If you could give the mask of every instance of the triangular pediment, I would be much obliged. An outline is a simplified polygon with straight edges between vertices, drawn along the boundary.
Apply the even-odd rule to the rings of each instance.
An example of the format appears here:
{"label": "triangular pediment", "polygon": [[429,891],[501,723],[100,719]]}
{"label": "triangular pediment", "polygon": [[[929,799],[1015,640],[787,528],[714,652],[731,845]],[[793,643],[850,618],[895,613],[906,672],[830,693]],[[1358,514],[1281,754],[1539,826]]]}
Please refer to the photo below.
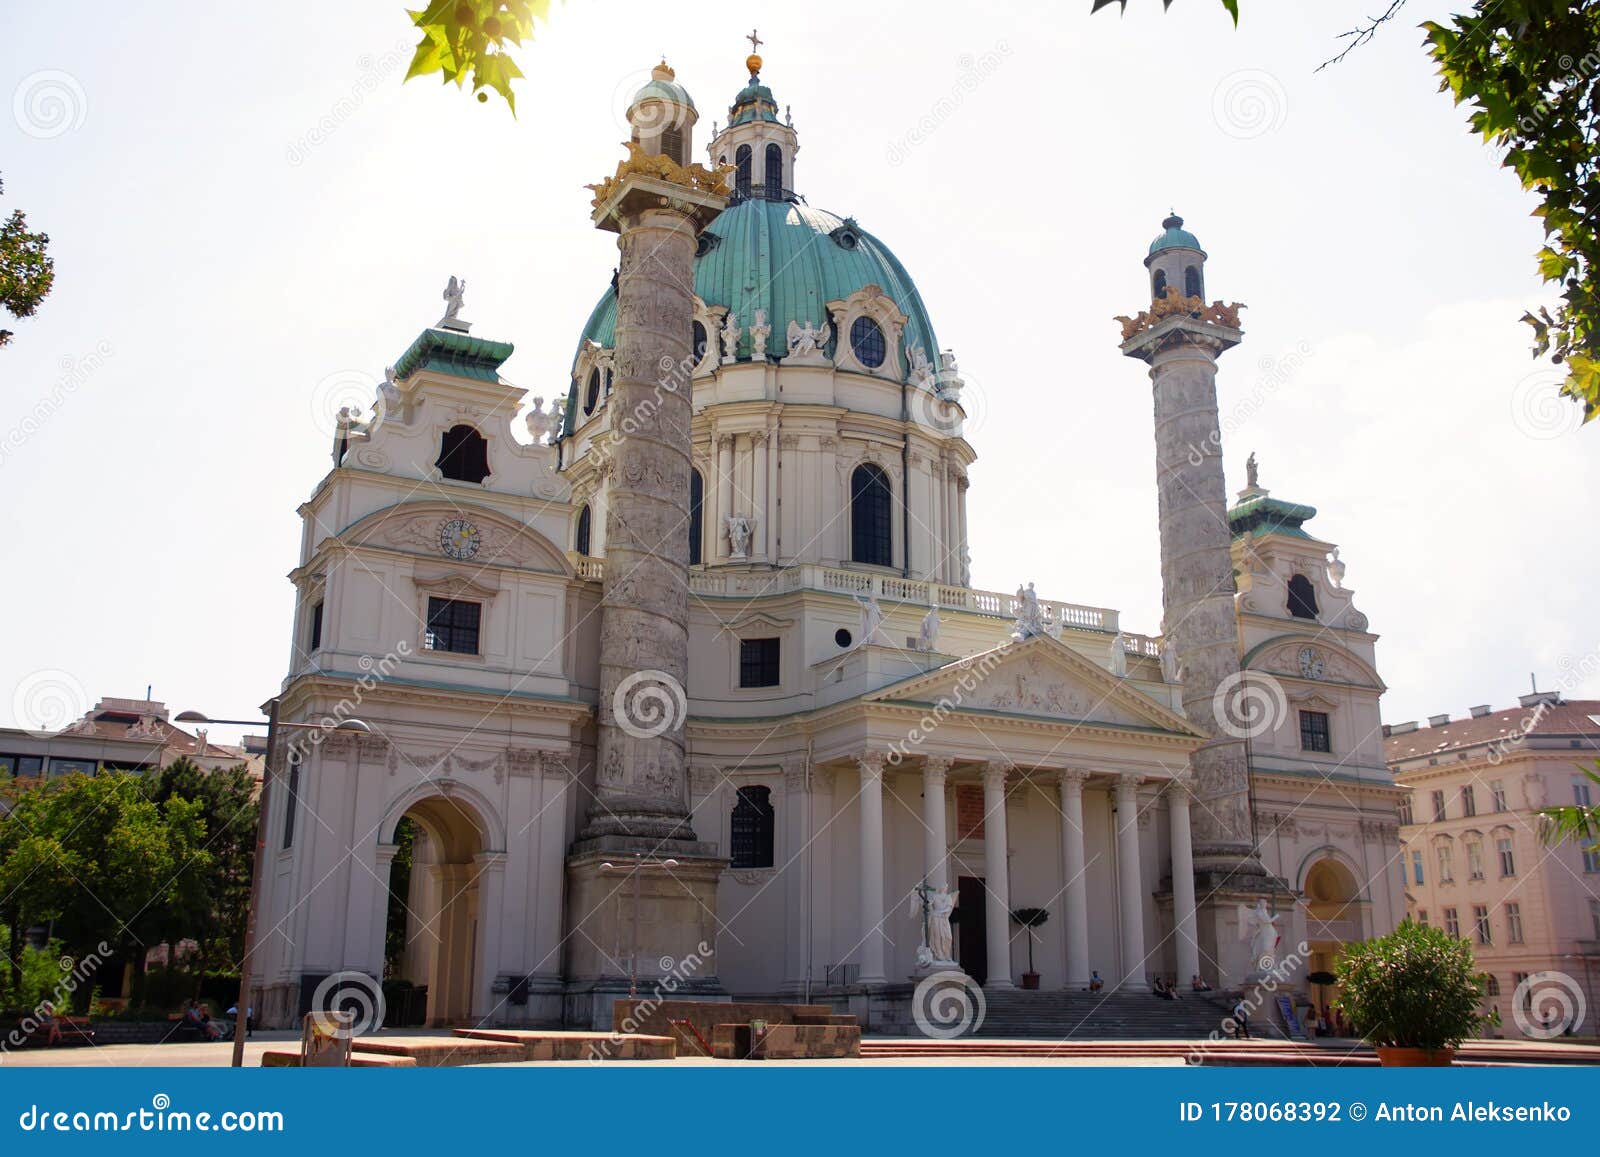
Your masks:
{"label": "triangular pediment", "polygon": [[945,703],[955,710],[990,711],[1075,722],[1094,722],[1120,727],[1152,728],[1187,735],[1199,735],[1181,716],[1062,643],[1045,635],[1014,643],[956,661],[865,695],[865,702]]}

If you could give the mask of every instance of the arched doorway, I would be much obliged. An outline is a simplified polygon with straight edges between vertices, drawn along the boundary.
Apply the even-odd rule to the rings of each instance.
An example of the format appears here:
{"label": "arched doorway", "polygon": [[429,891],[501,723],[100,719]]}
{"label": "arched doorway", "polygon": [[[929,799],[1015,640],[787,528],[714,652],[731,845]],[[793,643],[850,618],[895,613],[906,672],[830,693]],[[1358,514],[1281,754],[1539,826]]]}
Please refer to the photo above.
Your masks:
{"label": "arched doorway", "polygon": [[389,1009],[388,1023],[395,1026],[423,1023],[432,1026],[472,1023],[478,969],[479,919],[479,858],[487,845],[475,814],[460,803],[440,795],[413,802],[396,822],[392,842],[396,849],[390,870],[385,936],[385,977],[403,1008]]}
{"label": "arched doorway", "polygon": [[[1337,959],[1343,944],[1364,939],[1364,904],[1360,897],[1360,884],[1351,868],[1333,855],[1325,855],[1307,867],[1302,888],[1306,910],[1308,952],[1307,974],[1337,974]],[[1310,995],[1318,1008],[1331,1007],[1339,992],[1337,984],[1313,984]]]}

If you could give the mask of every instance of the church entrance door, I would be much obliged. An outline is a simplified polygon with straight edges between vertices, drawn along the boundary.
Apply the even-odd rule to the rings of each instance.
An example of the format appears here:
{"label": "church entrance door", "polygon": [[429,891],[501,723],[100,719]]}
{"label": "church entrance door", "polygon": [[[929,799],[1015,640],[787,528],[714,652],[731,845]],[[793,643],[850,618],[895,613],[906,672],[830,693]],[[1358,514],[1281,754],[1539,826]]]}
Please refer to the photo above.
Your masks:
{"label": "church entrance door", "polygon": [[982,878],[962,876],[958,878],[958,905],[953,915],[957,941],[957,958],[962,970],[981,986],[987,978],[986,891]]}

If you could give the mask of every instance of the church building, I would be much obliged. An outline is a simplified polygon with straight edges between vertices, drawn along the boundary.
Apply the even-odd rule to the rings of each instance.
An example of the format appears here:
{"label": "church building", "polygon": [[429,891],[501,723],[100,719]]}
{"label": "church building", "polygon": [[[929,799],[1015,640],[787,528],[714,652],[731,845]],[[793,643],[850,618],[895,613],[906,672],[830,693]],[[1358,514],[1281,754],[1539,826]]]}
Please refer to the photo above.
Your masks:
{"label": "church building", "polygon": [[[596,191],[595,226],[618,233],[622,265],[578,334],[569,377],[551,408],[499,375],[512,343],[473,333],[453,278],[445,318],[420,332],[387,372],[370,412],[342,417],[330,468],[304,503],[290,667],[280,694],[278,739],[255,986],[264,1024],[288,1025],[335,986],[388,984],[391,1023],[610,1026],[612,1000],[669,981],[678,994],[832,1002],[895,1021],[918,980],[942,969],[994,990],[1145,989],[1155,977],[1238,989],[1278,964],[1295,990],[1345,942],[1387,931],[1402,917],[1397,802],[1380,732],[1374,641],[1333,546],[1305,530],[1315,511],[1251,484],[1225,503],[1214,384],[1218,354],[1242,338],[1236,307],[1204,306],[1205,251],[1174,215],[1148,249],[1151,310],[1123,320],[1122,350],[1147,364],[1156,393],[1166,623],[1138,634],[1113,609],[970,585],[967,498],[978,447],[965,438],[961,371],[901,259],[854,217],[811,206],[797,191],[799,139],[750,55],[747,82],[699,155],[696,105],[664,61],[631,102],[629,157]],[[954,899],[950,948],[925,940],[927,897]],[[1261,904],[1274,961],[1256,960]],[[1031,929],[1013,916],[1028,908],[1049,914]],[[1190,476],[1183,444],[1207,450]],[[991,453],[1008,419],[988,422]]]}

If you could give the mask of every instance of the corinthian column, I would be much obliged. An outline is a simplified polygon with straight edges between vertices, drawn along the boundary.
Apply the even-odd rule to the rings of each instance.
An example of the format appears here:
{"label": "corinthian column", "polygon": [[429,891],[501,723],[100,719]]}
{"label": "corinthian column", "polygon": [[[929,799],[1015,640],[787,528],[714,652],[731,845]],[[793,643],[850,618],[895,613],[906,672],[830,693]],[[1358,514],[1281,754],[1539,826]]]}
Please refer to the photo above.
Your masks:
{"label": "corinthian column", "polygon": [[1090,979],[1088,944],[1088,896],[1083,818],[1082,791],[1090,773],[1077,769],[1067,769],[1058,774],[1061,807],[1060,830],[1063,878],[1066,989],[1085,989]]}
{"label": "corinthian column", "polygon": [[1190,826],[1191,820],[1188,784],[1180,779],[1169,784],[1167,791],[1170,816],[1170,836],[1175,948],[1178,985],[1187,985],[1199,971],[1199,952],[1196,928],[1195,888]]}
{"label": "corinthian column", "polygon": [[882,776],[885,757],[883,752],[868,751],[857,758],[860,775],[859,809],[860,817],[860,850],[861,862],[859,874],[861,919],[860,965],[859,984],[880,984],[885,981],[884,898],[884,862]]}
{"label": "corinthian column", "polygon": [[984,786],[985,912],[988,974],[983,987],[993,990],[1008,990],[1015,988],[1011,974],[1008,844],[1006,808],[1006,778],[1011,765],[993,760],[984,767]]}
{"label": "corinthian column", "polygon": [[946,858],[948,850],[946,804],[945,796],[947,777],[953,761],[947,756],[927,756],[923,765],[924,880],[928,887],[935,889],[947,886]]}
{"label": "corinthian column", "polygon": [[1137,790],[1141,780],[1138,775],[1124,774],[1118,777],[1115,793],[1117,810],[1116,834],[1121,934],[1121,979],[1118,988],[1128,991],[1142,991],[1147,989],[1143,926],[1144,889],[1141,880]]}

